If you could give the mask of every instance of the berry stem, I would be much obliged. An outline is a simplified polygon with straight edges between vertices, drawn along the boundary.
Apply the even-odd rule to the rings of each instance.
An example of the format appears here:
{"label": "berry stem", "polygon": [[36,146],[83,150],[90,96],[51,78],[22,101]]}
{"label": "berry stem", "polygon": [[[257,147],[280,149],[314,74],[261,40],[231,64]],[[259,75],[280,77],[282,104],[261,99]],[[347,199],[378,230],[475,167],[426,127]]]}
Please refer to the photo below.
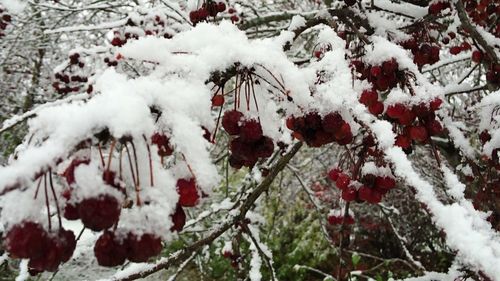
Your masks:
{"label": "berry stem", "polygon": [[50,167],[49,170],[49,181],[52,194],[55,202],[57,213],[59,225],[59,228],[62,229],[62,225],[61,216],[60,210],[57,197],[55,191],[53,183],[52,175],[52,171]]}
{"label": "berry stem", "polygon": [[109,171],[111,167],[112,157],[113,159],[113,153],[116,143],[116,139],[114,140],[113,141],[110,146],[110,149],[108,157],[107,170]]}
{"label": "berry stem", "polygon": [[41,185],[42,177],[39,177],[39,179],[36,190],[35,189],[34,199],[36,200],[37,198],[40,186]]}
{"label": "berry stem", "polygon": [[127,153],[130,170],[133,182],[134,182],[134,184],[136,192],[136,196],[137,204],[140,205],[140,198],[137,192],[137,188],[136,181],[135,173],[133,168],[133,164],[132,164],[130,152],[127,144],[125,143],[124,145]]}
{"label": "berry stem", "polygon": [[150,172],[150,185],[153,186],[154,186],[153,166],[152,163],[151,151],[150,146],[145,135],[143,135],[143,138],[145,142],[147,148],[149,164]]}
{"label": "berry stem", "polygon": [[45,173],[44,176],[44,182],[45,200],[47,212],[47,216],[49,229],[49,232],[52,228],[51,220],[50,215],[50,208],[48,196],[47,185],[47,178]]}
{"label": "berry stem", "polygon": [[98,149],[102,165],[103,169],[105,168],[105,162],[104,157],[102,151],[101,145],[99,143],[98,145]]}

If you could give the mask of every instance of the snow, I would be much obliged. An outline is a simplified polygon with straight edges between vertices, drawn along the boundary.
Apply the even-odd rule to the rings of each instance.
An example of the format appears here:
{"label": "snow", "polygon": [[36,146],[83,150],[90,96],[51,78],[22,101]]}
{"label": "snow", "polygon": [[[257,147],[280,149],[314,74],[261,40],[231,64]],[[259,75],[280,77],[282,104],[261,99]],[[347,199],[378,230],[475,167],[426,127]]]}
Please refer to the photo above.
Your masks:
{"label": "snow", "polygon": [[17,14],[20,13],[26,8],[27,4],[25,1],[15,0],[0,0],[0,5],[4,6],[7,10],[11,13]]}
{"label": "snow", "polygon": [[[417,190],[417,199],[426,205],[432,214],[434,222],[447,233],[446,243],[453,249],[458,251],[462,261],[466,264],[484,272],[494,280],[500,280],[500,269],[498,265],[500,262],[500,237],[491,229],[491,225],[486,221],[484,213],[479,212],[475,210],[469,201],[464,200],[446,205],[442,203],[437,199],[432,186],[414,171],[410,162],[404,153],[400,148],[391,148],[386,150],[387,160],[391,161],[394,165],[396,175],[402,177],[412,186]],[[461,196],[461,187],[451,189],[455,195]],[[448,175],[448,183],[455,180],[453,176]]]}
{"label": "snow", "polygon": [[293,31],[300,28],[305,26],[306,22],[305,18],[299,15],[295,15],[292,19],[289,27],[288,28],[289,31]]}
{"label": "snow", "polygon": [[392,11],[397,13],[402,14],[409,16],[410,16],[416,19],[421,18],[428,14],[428,12],[427,7],[422,7],[408,3],[402,3],[394,2],[387,0],[374,0],[373,4],[377,7],[381,8],[388,11]]}

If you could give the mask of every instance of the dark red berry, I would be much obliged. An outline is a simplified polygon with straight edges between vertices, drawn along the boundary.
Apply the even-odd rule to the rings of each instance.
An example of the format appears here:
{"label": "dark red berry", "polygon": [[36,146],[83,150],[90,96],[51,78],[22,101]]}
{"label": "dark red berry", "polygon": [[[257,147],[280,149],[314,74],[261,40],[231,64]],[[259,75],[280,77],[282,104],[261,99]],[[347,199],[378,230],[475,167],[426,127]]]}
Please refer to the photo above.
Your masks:
{"label": "dark red berry", "polygon": [[233,135],[238,135],[240,132],[240,122],[243,117],[242,113],[236,110],[232,110],[230,111],[226,111],[223,116],[222,121],[222,127],[225,129],[228,134]]}
{"label": "dark red berry", "polygon": [[161,239],[153,234],[145,233],[144,235],[138,236],[134,234],[129,234],[127,239],[128,253],[127,258],[132,262],[140,263],[142,262],[146,262],[152,257],[156,256],[161,253],[162,248]]}
{"label": "dark red berry", "polygon": [[102,266],[111,267],[122,265],[125,261],[127,256],[127,248],[121,240],[116,237],[114,233],[110,231],[105,231],[97,240],[94,247],[94,253],[96,257],[98,264]]}
{"label": "dark red berry", "polygon": [[98,197],[89,198],[82,200],[79,204],[79,215],[84,226],[94,231],[100,231],[111,227],[118,222],[119,217],[121,209],[121,207],[117,199],[110,195],[101,195]]}
{"label": "dark red berry", "polygon": [[193,207],[197,205],[199,201],[200,195],[197,187],[194,178],[190,178],[192,179],[179,179],[177,182],[177,191],[179,195],[179,204],[184,207]]}
{"label": "dark red berry", "polygon": [[170,230],[180,232],[183,228],[185,224],[186,220],[186,215],[181,205],[178,204],[174,213],[170,215],[172,216],[171,217],[173,224]]}

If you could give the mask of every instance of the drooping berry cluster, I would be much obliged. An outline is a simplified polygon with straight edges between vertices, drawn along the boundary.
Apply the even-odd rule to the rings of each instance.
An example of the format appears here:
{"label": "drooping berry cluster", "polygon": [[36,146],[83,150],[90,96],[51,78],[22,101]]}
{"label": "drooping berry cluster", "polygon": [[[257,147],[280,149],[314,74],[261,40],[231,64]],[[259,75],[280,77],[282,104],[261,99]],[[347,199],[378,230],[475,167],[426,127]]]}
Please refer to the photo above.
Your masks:
{"label": "drooping berry cluster", "polygon": [[498,15],[500,14],[500,2],[496,1],[484,0],[465,0],[464,5],[465,9],[472,21],[477,24],[481,26],[498,38],[500,38],[500,23],[498,19]]}
{"label": "drooping berry cluster", "polygon": [[73,232],[62,228],[56,231],[47,232],[39,223],[28,221],[24,221],[19,224],[12,226],[7,232],[4,239],[4,247],[10,253],[11,257],[16,258],[29,259],[28,267],[31,273],[38,273],[44,271],[56,271],[61,263],[67,262],[73,254],[76,244],[75,236]]}
{"label": "drooping berry cluster", "polygon": [[373,88],[381,91],[385,91],[393,88],[397,86],[398,82],[404,81],[405,79],[404,71],[399,70],[399,66],[395,59],[385,61],[380,65],[368,65],[360,61],[353,61],[352,64],[357,72],[360,74],[358,77],[361,81],[366,79],[373,84]]}
{"label": "drooping berry cluster", "polygon": [[171,29],[166,29],[166,15],[156,14],[158,15],[149,15],[143,16],[139,18],[131,16],[129,16],[124,28],[118,29],[113,31],[113,37],[110,42],[112,46],[120,47],[127,43],[128,41],[137,39],[141,36],[160,36],[167,39],[172,38],[173,34]]}
{"label": "drooping berry cluster", "polygon": [[6,30],[6,29],[8,25],[12,20],[12,19],[11,15],[7,14],[5,10],[0,5],[0,38],[4,37],[5,35],[3,31]]}
{"label": "drooping berry cluster", "polygon": [[435,111],[438,110],[442,103],[442,99],[436,98],[428,104],[424,103],[420,103],[417,105],[410,106],[399,103],[387,106],[386,115],[391,119],[397,121],[400,126],[400,131],[396,138],[396,145],[401,147],[405,152],[410,153],[411,151],[411,145],[414,140],[420,143],[427,143],[430,137],[441,134],[443,130],[441,123],[436,118]]}
{"label": "drooping berry cluster", "polygon": [[263,135],[262,127],[259,121],[254,119],[245,119],[242,112],[235,110],[225,111],[222,121],[222,126],[229,135],[234,136],[230,143],[230,147],[231,155],[229,159],[230,164],[233,168],[238,169],[244,166],[249,167],[253,167],[260,158],[267,158],[271,156],[274,150],[274,142],[268,137]]}
{"label": "drooping berry cluster", "polygon": [[303,116],[297,117],[293,116],[288,118],[286,124],[288,128],[293,131],[293,136],[297,139],[304,141],[311,147],[319,147],[329,143],[336,142],[341,145],[345,145],[352,142],[353,136],[349,123],[344,120],[339,113],[330,113],[322,117],[318,112],[311,112]]}
{"label": "drooping berry cluster", "polygon": [[163,247],[161,242],[161,238],[153,234],[145,233],[138,235],[130,232],[126,233],[122,233],[118,231],[105,230],[97,240],[94,247],[94,253],[99,265],[109,267],[122,265],[125,261],[127,259],[132,262],[147,262],[150,258],[159,255]]}
{"label": "drooping berry cluster", "polygon": [[[71,220],[75,220],[80,219],[85,227],[94,231],[101,231],[111,227],[117,223],[121,212],[121,205],[118,199],[111,195],[105,194],[100,194],[77,201],[72,197],[73,189],[71,187],[75,182],[75,178],[74,173],[76,168],[80,165],[85,165],[89,163],[89,160],[74,159],[65,171],[63,175],[71,188],[64,191],[63,196],[66,199],[66,203],[63,214],[66,219]],[[121,189],[120,183],[116,180],[116,176],[115,172],[109,170],[103,171],[103,180],[107,188]]]}
{"label": "drooping berry cluster", "polygon": [[79,53],[74,53],[69,56],[69,63],[62,71],[55,73],[54,77],[55,81],[51,84],[54,89],[58,94],[65,95],[73,92],[76,93],[81,90],[85,90],[89,95],[93,90],[93,86],[91,85],[86,86],[88,79],[87,75],[84,70],[85,64],[82,59]]}
{"label": "drooping berry cluster", "polygon": [[385,194],[396,186],[396,182],[392,176],[384,176],[369,174],[364,175],[361,179],[359,183],[351,180],[350,176],[342,172],[339,168],[334,168],[329,173],[329,177],[341,191],[341,196],[345,201],[350,202],[350,201],[365,202],[376,204],[381,202],[382,198]]}
{"label": "drooping berry cluster", "polygon": [[197,10],[191,11],[189,15],[191,22],[195,25],[200,22],[205,21],[207,20],[209,16],[214,17],[216,17],[218,13],[223,13],[226,9],[226,4],[223,2],[217,2],[209,0],[207,0],[207,1],[203,3],[201,7]]}
{"label": "drooping berry cluster", "polygon": [[[411,51],[414,57],[413,62],[420,68],[427,64],[432,65],[440,60],[440,46],[436,42],[436,40],[423,31],[428,29],[421,29],[414,30],[412,34],[412,38],[405,41],[399,43],[403,48]],[[449,38],[444,36],[443,41],[445,44],[449,43]],[[452,34],[454,39],[455,34],[451,32],[450,34]]]}

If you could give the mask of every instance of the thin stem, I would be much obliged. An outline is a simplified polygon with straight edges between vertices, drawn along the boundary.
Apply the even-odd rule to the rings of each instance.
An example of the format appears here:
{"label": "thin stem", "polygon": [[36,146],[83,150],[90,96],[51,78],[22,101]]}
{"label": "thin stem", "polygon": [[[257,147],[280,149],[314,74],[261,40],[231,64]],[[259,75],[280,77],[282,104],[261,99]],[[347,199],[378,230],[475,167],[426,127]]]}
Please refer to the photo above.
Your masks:
{"label": "thin stem", "polygon": [[59,228],[62,229],[62,223],[60,210],[57,197],[55,191],[53,183],[52,174],[52,172],[50,168],[49,169],[49,180],[50,186],[55,203],[57,212],[58,220],[59,224]]}

